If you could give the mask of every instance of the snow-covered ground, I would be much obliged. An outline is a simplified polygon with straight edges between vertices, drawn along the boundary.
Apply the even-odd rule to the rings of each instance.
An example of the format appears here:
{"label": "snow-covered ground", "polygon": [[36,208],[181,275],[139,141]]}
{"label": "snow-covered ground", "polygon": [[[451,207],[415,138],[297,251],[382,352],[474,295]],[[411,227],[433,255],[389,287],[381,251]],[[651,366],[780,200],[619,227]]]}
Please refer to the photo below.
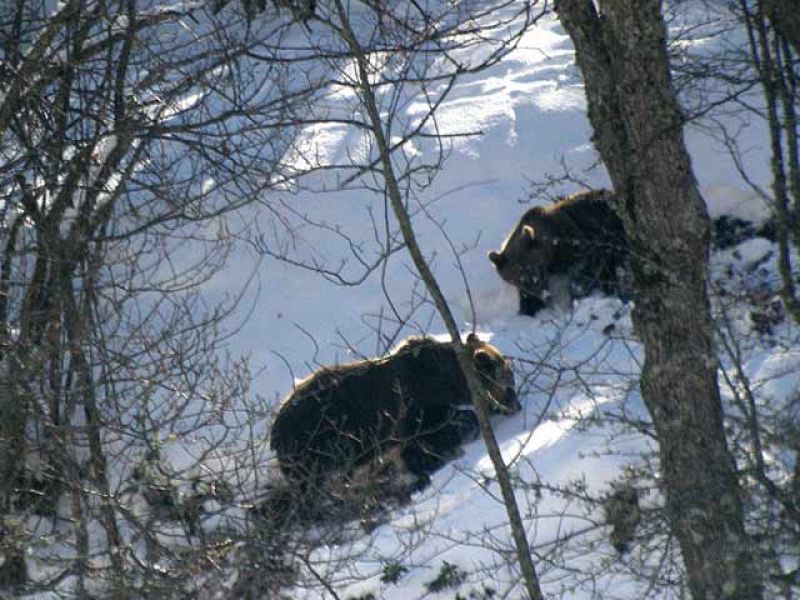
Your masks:
{"label": "snow-covered ground", "polygon": [[[533,318],[517,316],[517,292],[499,279],[488,259],[527,207],[579,189],[575,183],[557,183],[530,201],[528,193],[551,177],[559,178],[566,166],[574,177],[595,188],[608,184],[591,144],[580,76],[574,64],[571,43],[554,18],[548,16],[526,34],[516,50],[491,69],[461,78],[437,114],[442,132],[481,131],[480,135],[452,139],[451,153],[431,185],[417,199],[428,208],[414,218],[418,237],[464,333],[474,330],[517,361],[524,407],[519,416],[496,418],[496,431],[504,456],[521,482],[518,498],[528,525],[529,540],[538,556],[548,556],[537,564],[546,593],[572,598],[641,598],[640,586],[611,568],[589,583],[569,569],[615,563],[616,557],[601,529],[588,535],[598,543],[590,552],[558,557],[549,544],[573,531],[592,530],[601,512],[593,514],[555,494],[539,495],[534,483],[560,487],[579,480],[589,493],[600,494],[639,453],[650,450],[650,440],[618,429],[578,426],[586,416],[607,414],[647,419],[635,386],[641,350],[632,332],[628,306],[616,299],[593,297],[579,301],[569,315],[548,310]],[[371,533],[343,535],[343,543],[322,545],[308,558],[342,598],[376,597],[388,599],[474,597],[519,597],[518,574],[509,571],[503,554],[510,546],[507,519],[482,441],[467,444],[461,457],[435,474],[431,486],[415,495],[411,504],[396,509]],[[422,290],[405,251],[392,255],[384,273],[374,272],[359,286],[336,285],[315,272],[269,257],[259,257],[243,243],[228,268],[210,282],[207,292],[235,290],[254,272],[241,315],[243,327],[230,341],[229,350],[252,356],[253,391],[275,404],[292,388],[294,378],[303,378],[317,366],[379,355],[409,334],[444,332],[429,303],[409,312]],[[283,202],[326,227],[302,226],[284,240],[289,256],[316,260],[355,278],[359,273],[343,233],[369,256],[378,252],[372,218],[383,222],[383,198],[365,190],[331,191],[335,182],[316,174],[314,179],[266,201]],[[749,218],[763,217],[763,204],[738,178],[723,149],[712,137],[692,128],[687,133],[697,175],[713,216],[732,213]],[[358,148],[361,139],[343,126],[317,126],[306,136],[307,151],[320,159],[337,160]],[[798,358],[790,354],[754,354],[747,365],[754,378],[767,379]],[[427,587],[447,562],[469,574],[460,586],[432,594]],[[749,167],[757,181],[766,181],[767,165],[763,153],[753,151]],[[387,564],[401,564],[404,570],[396,583],[380,581]],[[760,257],[765,249],[757,239],[746,249],[743,264]],[[292,597],[324,597],[328,593],[322,587],[291,592]],[[353,97],[342,92],[327,98],[344,110]],[[798,381],[781,379],[773,393],[782,395]],[[389,300],[409,322],[398,330]],[[270,216],[248,213],[243,219],[261,219],[265,232]],[[411,100],[403,106],[410,118],[420,108]],[[469,292],[451,248],[464,249],[459,258]],[[719,255],[719,269],[734,258]],[[758,141],[759,129],[744,135]]]}

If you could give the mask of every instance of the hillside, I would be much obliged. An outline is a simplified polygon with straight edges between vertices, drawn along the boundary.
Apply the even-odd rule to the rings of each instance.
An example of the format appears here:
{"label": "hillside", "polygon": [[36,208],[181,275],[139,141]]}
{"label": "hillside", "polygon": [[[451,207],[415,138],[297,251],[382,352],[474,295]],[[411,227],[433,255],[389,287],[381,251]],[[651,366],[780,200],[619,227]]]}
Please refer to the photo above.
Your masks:
{"label": "hillside", "polygon": [[[500,281],[487,258],[529,206],[546,203],[557,195],[578,190],[577,183],[558,180],[566,168],[588,186],[608,185],[590,144],[580,76],[573,63],[571,43],[551,16],[526,33],[515,51],[487,71],[463,77],[438,112],[441,131],[480,131],[479,135],[454,139],[446,161],[419,201],[428,208],[414,220],[420,240],[465,334],[474,329],[516,360],[524,411],[513,418],[496,418],[495,426],[504,454],[520,484],[519,501],[526,515],[544,589],[558,598],[664,598],[664,591],[634,577],[640,561],[651,562],[658,534],[641,533],[643,547],[620,559],[610,544],[601,506],[581,499],[602,497],[615,481],[653,449],[652,439],[634,432],[631,423],[649,421],[635,386],[642,349],[631,329],[629,306],[613,298],[591,297],[578,302],[568,315],[551,309],[533,318],[517,315],[516,291]],[[300,569],[311,590],[287,591],[288,597],[331,597],[314,583],[316,576],[327,580],[340,598],[454,598],[518,597],[519,591],[500,550],[510,545],[504,511],[482,441],[466,445],[463,456],[436,473],[431,487],[415,495],[410,505],[397,507],[367,536],[354,521],[346,533],[339,532],[307,557],[316,574]],[[236,347],[252,352],[257,366],[256,391],[276,401],[315,366],[381,354],[406,335],[424,332],[442,336],[443,330],[429,305],[416,309],[401,329],[397,329],[385,296],[403,308],[413,304],[420,290],[405,252],[391,257],[387,270],[356,287],[337,286],[312,273],[267,258],[258,268],[261,291],[249,322],[235,340]],[[732,215],[758,222],[766,217],[763,202],[741,181],[719,142],[698,127],[687,130],[695,168],[712,217]],[[369,210],[379,199],[365,191],[320,192],[326,182],[316,181],[288,197],[294,207],[367,246],[373,236]],[[793,370],[795,329],[784,322],[765,340],[754,337],[746,368],[756,387],[781,369]],[[714,278],[727,281],[730,272],[747,273],[757,265],[768,272],[758,285],[775,286],[774,251],[767,240],[753,240],[714,255]],[[338,158],[357,148],[359,136],[335,125],[313,129],[314,154]],[[298,238],[328,264],[353,263],[347,246],[328,232],[305,227]],[[749,322],[750,305],[734,304],[737,331],[748,338],[757,336]],[[430,583],[449,573],[457,584],[433,594]],[[765,157],[748,165],[760,180],[767,180]],[[797,388],[792,378],[770,383],[785,393]],[[658,506],[659,496],[653,489],[642,500],[644,506]],[[763,133],[754,125],[743,139],[758,140]],[[386,581],[387,568],[397,570],[397,582]],[[456,264],[451,247],[464,249]],[[458,265],[470,287],[467,293]],[[413,98],[405,110],[415,112]]]}

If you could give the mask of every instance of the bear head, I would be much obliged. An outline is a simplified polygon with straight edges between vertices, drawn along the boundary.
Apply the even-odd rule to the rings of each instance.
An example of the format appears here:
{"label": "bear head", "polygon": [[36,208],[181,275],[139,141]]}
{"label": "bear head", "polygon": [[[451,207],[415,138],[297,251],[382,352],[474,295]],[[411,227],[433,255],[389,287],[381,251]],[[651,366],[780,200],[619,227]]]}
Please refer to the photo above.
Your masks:
{"label": "bear head", "polygon": [[548,268],[556,260],[559,240],[545,208],[535,207],[528,211],[502,245],[500,250],[490,252],[489,257],[501,278],[529,295],[545,299],[548,289]]}
{"label": "bear head", "polygon": [[483,385],[491,400],[490,408],[492,412],[510,414],[518,412],[521,406],[517,397],[514,376],[510,361],[504,357],[500,351],[489,343],[481,341],[476,334],[472,333],[467,338],[466,344],[472,356],[477,371]]}

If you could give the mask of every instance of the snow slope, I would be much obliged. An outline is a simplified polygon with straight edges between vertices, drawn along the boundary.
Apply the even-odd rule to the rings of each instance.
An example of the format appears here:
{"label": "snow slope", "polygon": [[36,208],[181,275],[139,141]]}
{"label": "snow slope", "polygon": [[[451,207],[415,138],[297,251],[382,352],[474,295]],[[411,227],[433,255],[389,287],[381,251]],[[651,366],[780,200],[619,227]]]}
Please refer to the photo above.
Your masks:
{"label": "snow slope", "polygon": [[[482,131],[481,135],[454,140],[451,155],[422,199],[457,248],[468,248],[460,258],[475,306],[475,319],[448,241],[424,214],[414,221],[422,245],[465,333],[474,329],[519,362],[525,406],[520,416],[496,420],[497,433],[504,455],[521,481],[563,485],[579,479],[591,493],[602,492],[636,453],[650,448],[645,438],[628,434],[611,439],[612,429],[576,428],[576,417],[618,411],[645,418],[640,399],[633,385],[641,350],[632,336],[628,308],[616,299],[586,298],[568,315],[547,311],[533,319],[516,315],[516,292],[498,279],[485,254],[497,247],[525,209],[531,185],[562,174],[563,167],[591,186],[608,183],[592,150],[579,73],[573,64],[571,44],[555,20],[547,17],[529,32],[511,55],[486,72],[464,77],[438,113],[443,131]],[[455,588],[432,594],[426,588],[447,561],[470,573],[459,589],[465,597],[483,597],[489,588],[514,599],[521,593],[499,550],[509,545],[505,514],[482,442],[468,444],[462,457],[435,474],[432,485],[367,536],[356,530],[342,537],[348,542],[316,548],[310,559],[344,599],[372,595],[386,599],[454,598]],[[218,290],[232,289],[252,267],[257,272],[257,283],[251,287],[252,315],[232,342],[231,349],[252,354],[255,392],[276,402],[316,365],[346,361],[382,353],[391,342],[420,331],[441,334],[444,330],[428,305],[416,311],[402,332],[394,332],[383,284],[398,307],[411,304],[419,291],[407,256],[401,252],[391,257],[383,283],[378,272],[356,287],[336,285],[314,273],[271,258],[258,258],[241,249],[234,266],[213,282]],[[319,192],[325,181],[315,180],[316,191],[294,190],[284,198],[296,210],[369,245],[373,237],[369,210],[383,211],[381,199],[364,190]],[[734,170],[713,138],[691,129],[687,134],[698,178],[713,215],[731,213],[754,217],[755,195],[738,181]],[[521,488],[518,497],[528,520],[530,542],[542,556],[551,550],[549,542],[572,531],[591,530],[597,517],[576,505],[573,513],[563,497]],[[537,563],[546,592],[570,598],[641,598],[645,592],[613,568],[590,583],[571,576],[557,556]],[[298,253],[319,258],[329,265],[351,260],[347,246],[329,229],[303,227],[291,242]],[[329,126],[308,133],[308,150],[333,160],[359,144],[346,128]],[[563,558],[569,566],[613,564],[614,554],[605,540],[588,557],[578,552]],[[407,569],[396,584],[381,582],[382,569],[393,562]],[[576,190],[576,185],[562,182],[532,201],[546,203],[551,196]],[[324,589],[294,590],[294,597],[325,597]],[[764,157],[752,160],[757,179],[767,176]],[[343,93],[333,99],[345,107],[351,98]],[[767,358],[754,366],[754,371],[770,369]],[[405,109],[412,115],[416,105],[410,101]],[[603,540],[602,530],[588,535]]]}

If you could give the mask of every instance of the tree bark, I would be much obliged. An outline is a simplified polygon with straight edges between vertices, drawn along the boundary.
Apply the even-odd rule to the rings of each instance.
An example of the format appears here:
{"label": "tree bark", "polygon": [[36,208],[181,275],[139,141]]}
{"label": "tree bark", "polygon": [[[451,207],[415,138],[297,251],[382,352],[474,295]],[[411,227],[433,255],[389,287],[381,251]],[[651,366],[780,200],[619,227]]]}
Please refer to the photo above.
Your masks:
{"label": "tree bark", "polygon": [[800,2],[797,0],[763,0],[763,4],[769,19],[775,28],[787,39],[794,49],[796,53],[800,54]]}
{"label": "tree bark", "polygon": [[644,346],[645,358],[641,376],[641,392],[656,429],[660,448],[661,480],[669,523],[681,547],[692,596],[697,599],[756,599],[762,597],[762,584],[744,527],[744,518],[735,464],[725,438],[709,303],[707,293],[709,220],[683,139],[681,112],[673,91],[666,49],[666,33],[659,0],[601,0],[595,4],[589,0],[559,0],[555,10],[576,47],[576,60],[584,76],[590,121],[595,131],[594,141],[614,184],[619,212],[630,240],[636,295],[634,322]]}

